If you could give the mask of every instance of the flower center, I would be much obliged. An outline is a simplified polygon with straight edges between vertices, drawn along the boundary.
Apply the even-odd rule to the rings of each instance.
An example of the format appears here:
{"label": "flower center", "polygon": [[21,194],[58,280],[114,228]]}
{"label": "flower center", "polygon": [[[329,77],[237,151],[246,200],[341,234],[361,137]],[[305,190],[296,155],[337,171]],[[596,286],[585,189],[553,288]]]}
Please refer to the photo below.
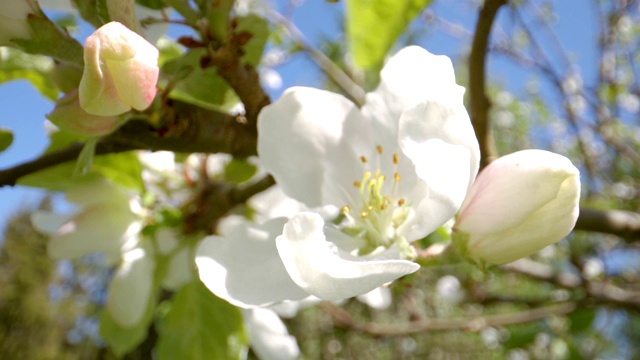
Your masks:
{"label": "flower center", "polygon": [[[390,180],[380,169],[380,158],[384,153],[382,146],[378,145],[376,149],[378,156],[378,165],[373,173],[370,169],[369,160],[364,156],[359,157],[365,169],[362,179],[358,181],[354,181],[353,186],[359,189],[361,203],[352,205],[345,205],[342,209],[342,213],[346,219],[346,223],[342,230],[347,234],[366,240],[366,245],[359,250],[359,255],[366,255],[381,247],[387,248],[397,244],[405,257],[413,257],[415,253],[399,229],[410,215],[411,207],[404,198],[397,196],[399,184],[402,178],[398,171],[399,157],[397,153],[392,154],[393,170],[393,175]],[[385,193],[385,185],[387,181],[392,181],[391,194]]]}

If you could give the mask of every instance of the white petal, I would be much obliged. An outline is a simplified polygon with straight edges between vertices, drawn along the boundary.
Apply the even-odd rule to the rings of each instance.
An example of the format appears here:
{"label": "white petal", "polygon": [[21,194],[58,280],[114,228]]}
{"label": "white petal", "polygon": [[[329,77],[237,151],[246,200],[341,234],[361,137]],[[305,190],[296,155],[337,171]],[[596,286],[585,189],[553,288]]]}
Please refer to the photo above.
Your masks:
{"label": "white petal", "polygon": [[416,175],[428,188],[427,197],[412,196],[408,198],[419,202],[415,204],[416,213],[413,226],[414,235],[407,238],[424,236],[433,231],[455,215],[462,203],[468,190],[478,171],[480,155],[478,143],[467,113],[463,105],[451,107],[435,102],[423,102],[404,112],[400,120],[399,136],[401,149],[414,166]]}
{"label": "white petal", "polygon": [[224,299],[237,306],[247,308],[257,306],[262,306],[285,300],[297,300],[305,298],[309,295],[295,284],[288,275],[278,255],[275,245],[274,239],[281,231],[285,219],[276,219],[261,226],[252,226],[246,223],[235,227],[223,237],[217,236],[209,236],[204,239],[197,250],[196,261],[200,278],[207,288],[217,296]]}
{"label": "white petal", "polygon": [[392,297],[391,290],[387,287],[381,286],[365,294],[358,295],[357,299],[362,302],[366,304],[372,308],[380,310],[387,309],[391,305],[392,301]]}
{"label": "white petal", "polygon": [[193,278],[194,259],[190,248],[185,247],[171,258],[167,272],[162,284],[167,289],[176,291]]}
{"label": "white petal", "polygon": [[246,324],[248,329],[252,348],[261,360],[279,360],[296,359],[299,355],[300,351],[295,338],[289,334],[287,329],[282,321],[274,311],[262,307],[243,311]]}
{"label": "white petal", "polygon": [[33,225],[38,231],[49,235],[53,235],[66,223],[73,218],[73,214],[63,215],[57,214],[52,212],[44,211],[37,211],[31,214],[31,221]]}
{"label": "white petal", "polygon": [[108,256],[119,255],[122,247],[138,234],[141,226],[134,214],[123,212],[121,207],[108,204],[86,207],[70,221],[64,224],[51,239],[48,245],[48,251],[50,256],[56,259],[68,259],[77,258],[93,252],[104,252]]}
{"label": "white petal", "polygon": [[356,189],[352,186],[353,182],[361,179],[363,174],[360,156],[369,154],[374,148],[371,136],[371,125],[365,120],[357,107],[343,96],[321,90],[297,87],[287,90],[279,100],[263,109],[258,118],[258,152],[265,169],[271,173],[286,194],[312,207],[330,204],[340,207],[349,203],[348,199],[360,198]]}
{"label": "white petal", "polygon": [[288,221],[284,228],[283,234],[276,239],[276,244],[281,258],[292,279],[301,287],[313,295],[326,300],[336,300],[351,297],[368,292],[381,285],[418,270],[419,265],[410,261],[402,260],[373,260],[369,261],[347,260],[340,257],[334,249],[335,245],[327,241],[323,232],[324,221],[320,215],[306,212],[298,214]]}
{"label": "white petal", "polygon": [[399,119],[403,111],[425,101],[434,101],[444,103],[462,104],[464,89],[456,84],[454,70],[450,59],[445,56],[437,56],[418,46],[410,46],[404,48],[388,60],[380,74],[381,82],[375,91],[367,95],[366,103],[363,109],[363,113],[377,121],[376,134],[376,142],[386,147],[389,145],[380,142],[390,138],[394,140],[397,133]]}
{"label": "white petal", "polygon": [[141,321],[148,305],[151,294],[155,264],[153,257],[141,248],[137,248],[124,254],[122,263],[117,270],[110,284],[107,300],[107,308],[115,321],[120,325],[124,327],[130,327],[135,325]]}

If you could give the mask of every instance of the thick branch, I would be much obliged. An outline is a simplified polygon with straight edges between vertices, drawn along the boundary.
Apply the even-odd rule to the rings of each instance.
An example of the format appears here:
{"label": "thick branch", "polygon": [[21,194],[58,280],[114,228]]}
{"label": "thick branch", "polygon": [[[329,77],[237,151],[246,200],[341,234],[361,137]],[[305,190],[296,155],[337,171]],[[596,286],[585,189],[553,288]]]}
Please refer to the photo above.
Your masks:
{"label": "thick branch", "polygon": [[486,0],[483,7],[480,12],[478,22],[476,28],[469,60],[469,82],[470,105],[471,118],[477,138],[480,144],[481,158],[481,167],[485,166],[498,156],[497,154],[489,120],[489,113],[490,103],[486,91],[486,80],[485,76],[486,64],[486,57],[489,38],[494,20],[500,7],[506,4],[508,0]]}
{"label": "thick branch", "polygon": [[[97,155],[107,154],[139,149],[156,151],[161,150],[190,153],[195,152],[213,153],[222,152],[241,157],[255,155],[257,137],[253,128],[247,124],[240,118],[208,110],[185,103],[173,101],[172,106],[167,112],[165,122],[169,124],[166,128],[154,129],[143,121],[131,121],[109,136],[104,138],[97,144],[96,151]],[[62,150],[46,154],[36,159],[14,167],[0,171],[0,187],[8,185],[13,186],[22,177],[50,167],[76,159],[82,148],[82,144],[73,144]]]}

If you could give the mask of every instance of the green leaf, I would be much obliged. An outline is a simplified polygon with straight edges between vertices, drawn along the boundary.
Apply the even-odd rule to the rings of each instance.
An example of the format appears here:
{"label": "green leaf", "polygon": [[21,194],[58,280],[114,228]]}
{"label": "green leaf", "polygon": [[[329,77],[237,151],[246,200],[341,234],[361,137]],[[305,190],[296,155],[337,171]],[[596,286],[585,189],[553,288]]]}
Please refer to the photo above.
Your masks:
{"label": "green leaf", "polygon": [[250,15],[238,18],[238,25],[236,29],[236,33],[247,32],[251,34],[252,36],[248,43],[242,48],[246,51],[243,57],[243,62],[256,66],[260,63],[264,49],[270,34],[270,29],[267,21],[264,19],[255,15]]}
{"label": "green leaf", "polygon": [[83,60],[83,48],[81,44],[62,30],[47,18],[34,15],[28,17],[28,21],[34,35],[31,39],[18,39],[12,40],[24,51],[31,54],[37,54],[49,56],[59,60],[71,63],[82,67],[84,63]]}
{"label": "green leaf", "polygon": [[214,38],[222,42],[227,39],[229,28],[229,16],[234,4],[235,0],[219,0],[204,3],[204,7],[206,8],[206,16],[209,21],[209,28]]}
{"label": "green leaf", "polygon": [[430,4],[432,0],[407,0],[403,1],[391,0],[347,0],[347,8],[346,25],[352,54],[356,65],[366,70],[379,70],[382,66],[386,55],[402,33],[413,20],[426,6]]}
{"label": "green leaf", "polygon": [[156,10],[160,10],[168,6],[164,0],[136,0],[137,3],[145,7]]}
{"label": "green leaf", "polygon": [[14,136],[11,130],[0,128],[0,152],[2,152],[6,150],[12,143],[14,139]]}
{"label": "green leaf", "polygon": [[104,340],[108,343],[115,354],[120,357],[128,353],[134,349],[147,338],[148,329],[154,317],[155,307],[155,296],[151,296],[150,302],[143,318],[139,323],[132,327],[126,328],[120,326],[113,319],[105,307],[100,318],[100,334]]}
{"label": "green leaf", "polygon": [[200,58],[206,54],[206,49],[194,49],[179,58],[169,61],[162,67],[162,73],[166,78],[162,80],[166,84],[169,82],[177,82],[170,94],[171,98],[199,106],[210,110],[228,112],[240,101],[234,91],[230,88],[226,81],[219,76],[215,68],[202,69],[200,65]]}
{"label": "green leaf", "polygon": [[245,331],[242,314],[239,309],[218,298],[205,288],[199,280],[186,285],[174,296],[171,307],[166,316],[160,323],[159,330],[159,339],[157,347],[158,360],[171,360],[175,359],[188,360],[213,359],[244,359],[248,348],[248,337]]}
{"label": "green leaf", "polygon": [[108,11],[106,7],[106,0],[72,0],[73,4],[80,14],[83,19],[97,28],[108,22]]}
{"label": "green leaf", "polygon": [[0,83],[11,81],[17,79],[24,79],[29,81],[39,91],[45,96],[52,100],[57,100],[59,91],[52,79],[52,72],[54,68],[53,61],[48,57],[37,55],[30,55],[16,49],[5,47],[0,52]]}
{"label": "green leaf", "polygon": [[[94,157],[92,169],[86,174],[79,176],[74,174],[76,161],[71,161],[42,170],[26,176],[17,181],[21,185],[44,188],[55,191],[66,191],[78,185],[87,183],[102,177],[109,178],[115,182],[127,187],[140,190],[144,190],[144,183],[142,179],[142,166],[135,152],[126,152],[115,154],[102,155]],[[80,139],[64,131],[57,131],[50,136],[51,143],[46,153],[58,151],[78,141]]]}
{"label": "green leaf", "polygon": [[595,308],[582,308],[584,309],[579,309],[569,315],[571,333],[575,334],[586,331],[593,330],[592,326],[591,326],[596,316],[596,312]]}
{"label": "green leaf", "polygon": [[232,159],[225,167],[225,179],[230,182],[238,184],[248,180],[252,178],[256,174],[257,170],[256,166],[244,160]]}

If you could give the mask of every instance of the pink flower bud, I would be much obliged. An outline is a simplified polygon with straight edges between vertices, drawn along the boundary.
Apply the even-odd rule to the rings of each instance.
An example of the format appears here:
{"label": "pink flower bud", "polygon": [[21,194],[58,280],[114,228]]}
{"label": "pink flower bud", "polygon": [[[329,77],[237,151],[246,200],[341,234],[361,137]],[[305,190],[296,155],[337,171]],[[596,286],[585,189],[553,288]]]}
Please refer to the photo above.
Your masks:
{"label": "pink flower bud", "polygon": [[2,2],[2,6],[0,6],[0,46],[10,46],[14,44],[10,40],[17,39],[26,39],[31,38],[32,32],[27,19],[28,15],[35,12],[34,10],[27,0],[19,0],[15,1],[12,1],[10,5],[8,2]]}
{"label": "pink flower bud", "polygon": [[466,250],[469,257],[496,264],[507,263],[534,253],[551,244],[558,242],[572,230],[577,218],[579,210],[580,182],[578,169],[566,157],[543,150],[524,150],[500,158],[488,165],[479,175],[471,187],[461,208],[459,216],[453,230],[462,240],[466,239]]}
{"label": "pink flower bud", "polygon": [[119,115],[132,109],[143,110],[149,107],[155,96],[157,90],[156,85],[159,73],[158,62],[159,51],[145,39],[118,22],[110,22],[97,29],[92,35],[87,38],[84,51],[84,60],[85,66],[79,89],[80,106],[89,113],[104,116]]}
{"label": "pink flower bud", "polygon": [[74,90],[58,100],[55,109],[46,117],[61,129],[78,136],[87,137],[101,136],[113,132],[123,122],[115,116],[101,116],[90,114],[81,108],[78,98],[78,91]]}

